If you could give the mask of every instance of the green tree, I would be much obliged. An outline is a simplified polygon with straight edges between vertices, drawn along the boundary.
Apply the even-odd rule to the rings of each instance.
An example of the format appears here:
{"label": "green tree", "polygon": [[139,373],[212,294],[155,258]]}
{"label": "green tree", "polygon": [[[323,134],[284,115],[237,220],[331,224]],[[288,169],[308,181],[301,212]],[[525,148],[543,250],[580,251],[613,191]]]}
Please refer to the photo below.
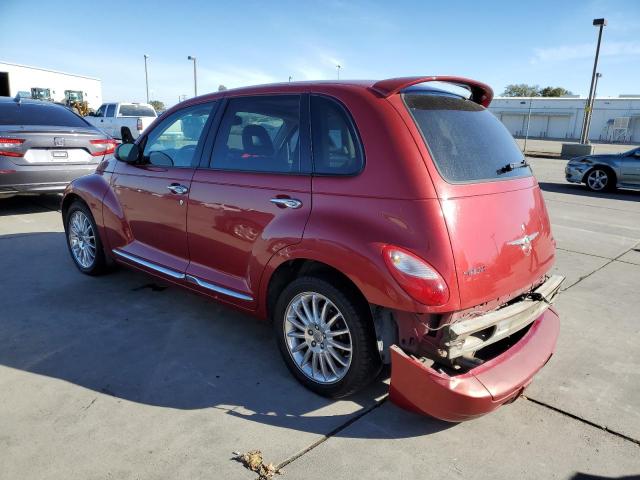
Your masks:
{"label": "green tree", "polygon": [[543,97],[560,97],[566,95],[571,95],[572,92],[562,87],[553,87],[549,86],[540,90],[540,95]]}
{"label": "green tree", "polygon": [[540,96],[540,89],[538,85],[518,84],[510,84],[506,86],[502,96],[509,97],[536,97]]}
{"label": "green tree", "polygon": [[220,84],[218,88],[218,91],[226,91],[227,89],[226,85]]}
{"label": "green tree", "polygon": [[163,102],[158,100],[152,100],[148,102],[156,111],[157,112],[165,110],[165,106]]}

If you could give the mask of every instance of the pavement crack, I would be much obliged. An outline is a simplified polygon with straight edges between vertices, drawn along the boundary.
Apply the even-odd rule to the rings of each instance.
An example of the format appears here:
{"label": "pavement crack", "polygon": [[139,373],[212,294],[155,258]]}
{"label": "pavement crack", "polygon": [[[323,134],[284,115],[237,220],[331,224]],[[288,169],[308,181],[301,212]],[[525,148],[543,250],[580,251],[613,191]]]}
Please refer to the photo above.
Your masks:
{"label": "pavement crack", "polygon": [[365,408],[356,415],[347,421],[323,436],[315,442],[285,460],[276,466],[276,470],[280,471],[285,467],[307,453],[311,451],[329,439],[347,428],[357,421],[384,404],[388,398],[388,394],[369,407]]}
{"label": "pavement crack", "polygon": [[591,421],[584,418],[561,409],[544,402],[523,395],[522,398],[538,405],[549,409],[568,417],[611,434],[640,446],[640,441],[622,433]]}
{"label": "pavement crack", "polygon": [[[575,282],[562,290],[564,292],[565,292],[577,285],[587,278],[600,271],[612,263],[617,261],[623,263],[627,263],[629,262],[620,261],[619,258],[638,247],[639,244],[636,244],[631,247],[618,255],[612,259],[608,259],[608,261],[600,267],[585,275],[581,277]],[[600,257],[603,258],[608,258],[606,257]],[[579,253],[578,251],[574,253]]]}
{"label": "pavement crack", "polygon": [[97,398],[96,396],[88,405],[82,408],[85,412],[87,410],[96,402]]}

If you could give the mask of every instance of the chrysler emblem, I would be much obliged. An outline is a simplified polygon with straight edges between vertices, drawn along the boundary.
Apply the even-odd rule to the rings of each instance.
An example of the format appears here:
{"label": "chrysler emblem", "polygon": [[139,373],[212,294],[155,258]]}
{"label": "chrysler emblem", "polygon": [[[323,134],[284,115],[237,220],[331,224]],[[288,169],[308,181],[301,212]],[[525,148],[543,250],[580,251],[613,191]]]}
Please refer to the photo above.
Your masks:
{"label": "chrysler emblem", "polygon": [[53,142],[54,140],[54,146],[57,147],[64,147],[65,145],[65,141],[64,137],[54,137]]}
{"label": "chrysler emblem", "polygon": [[[530,255],[532,248],[532,242],[539,234],[537,231],[527,235],[526,234],[521,238],[508,242],[507,241],[507,245],[520,246],[522,251],[526,256]],[[525,226],[523,223],[522,228],[524,232]]]}

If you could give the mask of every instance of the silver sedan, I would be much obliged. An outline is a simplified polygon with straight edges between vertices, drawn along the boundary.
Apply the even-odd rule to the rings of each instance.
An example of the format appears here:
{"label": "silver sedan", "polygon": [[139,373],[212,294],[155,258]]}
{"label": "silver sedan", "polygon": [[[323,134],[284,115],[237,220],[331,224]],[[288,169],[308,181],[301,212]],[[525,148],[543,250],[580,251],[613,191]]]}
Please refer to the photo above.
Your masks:
{"label": "silver sedan", "polygon": [[573,183],[584,183],[590,190],[598,192],[614,190],[618,188],[640,189],[640,148],[635,148],[620,154],[607,154],[582,156],[571,159],[567,164],[565,170],[566,180]]}

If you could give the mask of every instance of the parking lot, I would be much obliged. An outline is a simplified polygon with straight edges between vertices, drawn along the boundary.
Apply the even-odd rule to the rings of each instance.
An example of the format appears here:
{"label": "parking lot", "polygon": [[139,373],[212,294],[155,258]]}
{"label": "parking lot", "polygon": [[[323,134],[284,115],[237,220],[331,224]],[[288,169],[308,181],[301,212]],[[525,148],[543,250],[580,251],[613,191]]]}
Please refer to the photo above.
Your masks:
{"label": "parking lot", "polygon": [[619,478],[640,474],[640,192],[625,192],[597,195],[563,181],[564,160],[537,158],[531,160],[546,200],[558,246],[556,270],[568,277],[556,304],[563,324],[556,354],[520,400],[480,419],[460,424],[447,424],[403,411],[386,400],[388,371],[363,393],[344,401],[330,401],[308,392],[293,379],[281,360],[268,325],[176,287],[169,287],[143,274],[121,269],[106,277],[90,278],[77,272],[67,251],[58,207],[59,197],[17,197],[0,201],[0,375],[0,479],[256,478],[254,474],[232,459],[234,451],[262,450],[266,462],[282,466],[283,478],[299,479],[386,478]]}

